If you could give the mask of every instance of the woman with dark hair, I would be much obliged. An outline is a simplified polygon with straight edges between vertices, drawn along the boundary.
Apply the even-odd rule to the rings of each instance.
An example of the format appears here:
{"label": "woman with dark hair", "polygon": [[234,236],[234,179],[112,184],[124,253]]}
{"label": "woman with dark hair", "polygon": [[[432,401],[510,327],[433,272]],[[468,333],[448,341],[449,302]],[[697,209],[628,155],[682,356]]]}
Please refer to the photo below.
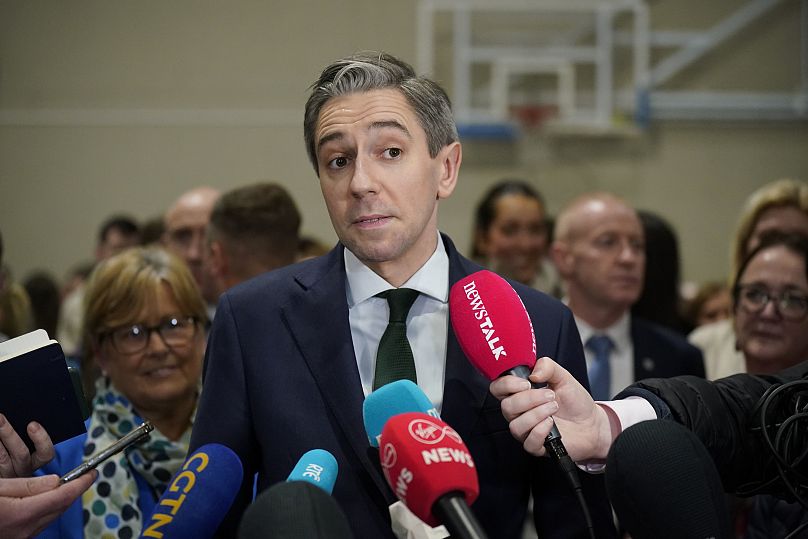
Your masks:
{"label": "woman with dark hair", "polygon": [[550,241],[550,235],[544,200],[536,190],[524,181],[507,179],[495,184],[483,197],[476,208],[472,252],[472,259],[507,278],[515,280],[558,297],[561,293],[558,275],[546,254]]}
{"label": "woman with dark hair", "polygon": [[648,211],[641,210],[637,212],[643,226],[645,237],[646,265],[642,294],[632,307],[632,314],[667,327],[681,334],[685,335],[692,329],[681,313],[681,298],[679,293],[680,279],[680,259],[677,235],[671,225],[659,215]]}

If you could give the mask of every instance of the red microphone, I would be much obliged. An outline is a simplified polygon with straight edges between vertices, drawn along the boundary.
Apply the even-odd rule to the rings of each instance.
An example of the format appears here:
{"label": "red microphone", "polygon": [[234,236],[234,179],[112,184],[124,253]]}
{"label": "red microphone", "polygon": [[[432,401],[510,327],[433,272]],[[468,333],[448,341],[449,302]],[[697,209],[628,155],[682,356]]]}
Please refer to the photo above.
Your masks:
{"label": "red microphone", "polygon": [[450,319],[461,349],[473,365],[489,380],[493,380],[505,374],[514,374],[526,379],[536,362],[536,340],[531,321],[521,299],[512,287],[501,276],[486,270],[482,270],[465,277],[452,286],[449,297]]}
{"label": "red microphone", "polygon": [[441,420],[421,412],[411,412],[394,416],[388,420],[382,431],[380,441],[380,458],[383,473],[390,487],[411,512],[430,526],[445,525],[452,537],[467,539],[485,539],[486,535],[469,508],[480,492],[474,462],[468,449],[457,432]]}
{"label": "red microphone", "polygon": [[[536,339],[531,320],[520,297],[507,281],[491,271],[481,270],[465,277],[454,284],[450,290],[449,303],[450,318],[454,332],[461,348],[471,363],[487,378],[491,380],[510,374],[527,380],[536,362]],[[591,532],[591,521],[582,493],[582,488],[576,467],[563,444],[558,428],[554,423],[544,442],[544,447],[565,473],[581,504]],[[531,382],[532,388],[539,388],[544,386]]]}

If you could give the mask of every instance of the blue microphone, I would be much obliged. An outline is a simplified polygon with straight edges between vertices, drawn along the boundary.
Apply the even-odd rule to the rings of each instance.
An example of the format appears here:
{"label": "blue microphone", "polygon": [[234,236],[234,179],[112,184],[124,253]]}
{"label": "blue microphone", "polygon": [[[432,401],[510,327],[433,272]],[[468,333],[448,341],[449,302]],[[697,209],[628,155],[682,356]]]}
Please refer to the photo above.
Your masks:
{"label": "blue microphone", "polygon": [[384,426],[391,417],[404,413],[415,412],[425,413],[439,419],[439,414],[429,399],[417,385],[409,380],[399,380],[385,385],[369,394],[364,401],[363,408],[364,423],[370,445],[374,447],[379,447],[379,439]]}
{"label": "blue microphone", "polygon": [[159,500],[152,515],[144,522],[141,538],[169,539],[190,537],[203,538],[213,537],[221,522],[229,510],[242,483],[243,471],[241,460],[232,450],[220,444],[213,443],[204,445],[188,457],[181,469],[175,475],[170,484]]}
{"label": "blue microphone", "polygon": [[307,452],[303,455],[287,478],[287,482],[298,481],[304,481],[312,484],[318,487],[327,493],[331,495],[338,473],[338,465],[334,456],[328,451],[321,449],[314,449]]}

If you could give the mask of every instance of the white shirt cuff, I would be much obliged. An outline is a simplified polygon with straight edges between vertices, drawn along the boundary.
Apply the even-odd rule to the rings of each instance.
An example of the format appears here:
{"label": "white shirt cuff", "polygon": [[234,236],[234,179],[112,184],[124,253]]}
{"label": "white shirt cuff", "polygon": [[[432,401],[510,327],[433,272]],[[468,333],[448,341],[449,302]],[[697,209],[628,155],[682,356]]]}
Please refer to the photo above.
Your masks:
{"label": "white shirt cuff", "polygon": [[[596,401],[597,404],[611,411],[618,420],[620,425],[620,434],[631,426],[644,421],[657,419],[656,412],[650,403],[641,397],[632,396],[621,400],[603,401]],[[577,463],[578,467],[582,470],[589,473],[603,473],[605,469],[605,461],[601,460],[594,460]]]}

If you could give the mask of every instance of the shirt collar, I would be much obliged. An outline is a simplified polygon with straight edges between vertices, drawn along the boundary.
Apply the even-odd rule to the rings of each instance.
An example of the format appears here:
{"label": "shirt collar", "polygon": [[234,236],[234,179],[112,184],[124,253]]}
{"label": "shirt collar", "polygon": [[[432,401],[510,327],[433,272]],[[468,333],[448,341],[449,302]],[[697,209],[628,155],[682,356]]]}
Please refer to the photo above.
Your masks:
{"label": "shirt collar", "polygon": [[[437,245],[433,254],[419,270],[404,283],[402,287],[414,289],[443,303],[448,302],[448,281],[449,261],[442,239],[438,233]],[[346,273],[348,306],[350,308],[384,291],[394,287],[359,260],[347,247],[344,251],[344,261]]]}
{"label": "shirt collar", "polygon": [[589,338],[595,335],[606,335],[610,337],[616,350],[626,349],[631,343],[630,328],[630,314],[627,310],[616,323],[609,327],[603,330],[597,330],[580,318],[575,316],[576,323],[582,342],[585,345]]}

